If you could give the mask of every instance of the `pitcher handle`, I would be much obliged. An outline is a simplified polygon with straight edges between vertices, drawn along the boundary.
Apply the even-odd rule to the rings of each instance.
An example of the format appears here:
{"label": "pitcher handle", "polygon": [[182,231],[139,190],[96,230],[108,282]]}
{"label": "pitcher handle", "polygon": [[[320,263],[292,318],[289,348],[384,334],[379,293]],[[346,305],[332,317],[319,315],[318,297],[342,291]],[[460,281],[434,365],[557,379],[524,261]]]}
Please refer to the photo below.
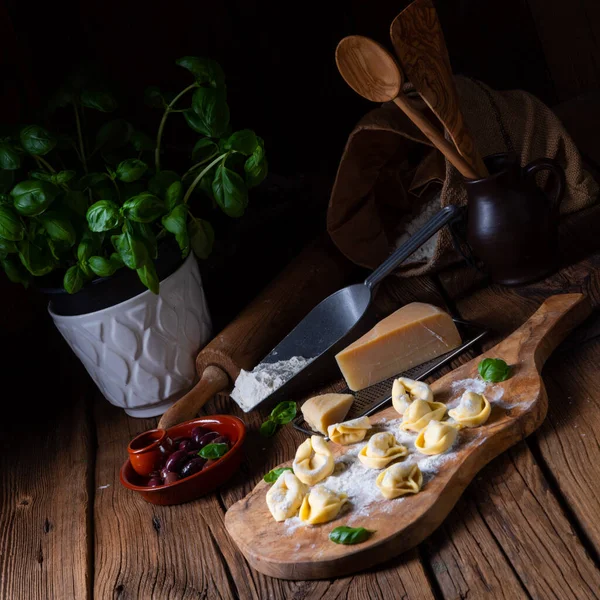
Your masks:
{"label": "pitcher handle", "polygon": [[556,177],[556,186],[554,196],[552,200],[552,204],[555,211],[558,212],[559,207],[564,195],[566,184],[565,176],[563,168],[554,160],[549,158],[541,158],[533,161],[524,167],[525,178],[534,177],[539,171],[548,170]]}

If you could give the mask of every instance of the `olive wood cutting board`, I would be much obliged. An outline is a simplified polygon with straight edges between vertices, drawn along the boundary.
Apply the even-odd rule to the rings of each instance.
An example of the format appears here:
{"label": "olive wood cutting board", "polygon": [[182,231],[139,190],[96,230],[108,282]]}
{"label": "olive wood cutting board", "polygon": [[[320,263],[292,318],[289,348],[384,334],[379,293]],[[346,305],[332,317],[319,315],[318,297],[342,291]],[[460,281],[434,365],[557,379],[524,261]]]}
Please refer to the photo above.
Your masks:
{"label": "olive wood cutting board", "polygon": [[[316,526],[301,526],[290,534],[285,532],[285,524],[275,522],[268,509],[265,497],[270,485],[262,481],[243,499],[232,506],[226,513],[225,522],[227,530],[253,568],[271,577],[295,580],[333,578],[366,569],[391,558],[419,544],[441,524],[480,469],[497,456],[530,434],[540,426],[547,412],[547,395],[540,373],[545,361],[570,331],[590,314],[592,308],[583,294],[566,294],[549,297],[528,321],[503,341],[490,350],[444,376],[432,384],[436,402],[450,402],[460,394],[452,393],[452,382],[478,377],[477,366],[485,358],[502,358],[511,366],[511,378],[495,385],[503,388],[502,405],[492,403],[492,412],[488,421],[481,427],[461,430],[454,447],[433,477],[425,482],[420,492],[399,502],[381,499],[371,505],[369,516],[361,517],[359,525],[376,532],[366,541],[356,545],[340,545],[332,542],[327,538],[333,528],[346,524],[348,512],[329,523]],[[384,419],[396,419],[400,416],[390,407],[370,417],[373,424]],[[351,448],[331,444],[335,457],[341,456]],[[389,502],[396,502],[391,511]],[[290,461],[279,466],[291,466]]]}

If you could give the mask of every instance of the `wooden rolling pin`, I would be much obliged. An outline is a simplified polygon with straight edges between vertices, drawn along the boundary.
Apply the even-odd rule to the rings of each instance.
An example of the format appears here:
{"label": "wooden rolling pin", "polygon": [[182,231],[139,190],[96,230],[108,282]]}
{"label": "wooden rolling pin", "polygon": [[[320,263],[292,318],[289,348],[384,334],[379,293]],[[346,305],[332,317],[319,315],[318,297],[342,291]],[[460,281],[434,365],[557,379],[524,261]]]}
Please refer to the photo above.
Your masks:
{"label": "wooden rolling pin", "polygon": [[325,234],[306,247],[274,281],[270,284],[223,330],[200,352],[196,360],[196,369],[201,379],[191,390],[166,411],[159,421],[159,427],[166,428],[195,417],[206,402],[216,394],[225,390],[234,383],[241,369],[252,370],[311,309],[323,299],[344,285],[356,267],[338,251]]}

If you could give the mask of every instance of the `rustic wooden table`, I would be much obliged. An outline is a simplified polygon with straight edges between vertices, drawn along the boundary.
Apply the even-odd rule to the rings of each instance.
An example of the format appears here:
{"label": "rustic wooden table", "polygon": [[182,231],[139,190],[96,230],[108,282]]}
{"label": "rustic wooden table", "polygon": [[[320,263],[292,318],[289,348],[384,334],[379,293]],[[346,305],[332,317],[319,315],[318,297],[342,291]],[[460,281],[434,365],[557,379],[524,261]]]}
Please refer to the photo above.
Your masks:
{"label": "rustic wooden table", "polygon": [[[371,571],[336,580],[301,582],[273,580],[252,570],[227,535],[223,521],[227,508],[244,496],[269,469],[292,456],[303,437],[287,426],[272,441],[261,438],[256,431],[264,415],[244,415],[249,427],[245,459],[238,475],[223,489],[191,504],[171,507],[154,507],[119,485],[118,476],[129,438],[156,425],[156,419],[136,420],[108,404],[85,377],[79,385],[81,370],[70,357],[60,379],[66,392],[62,408],[48,411],[42,421],[2,437],[0,459],[0,598],[7,599],[129,598],[133,599],[236,598],[511,598],[598,598],[600,591],[600,326],[597,312],[554,353],[543,373],[550,399],[548,416],[539,431],[484,467],[441,527],[421,546]],[[600,255],[597,240],[599,209],[573,216],[562,226],[564,268],[544,282],[512,289],[490,285],[478,274],[462,266],[433,277],[388,281],[378,299],[384,312],[416,299],[444,305],[458,316],[486,324],[495,331],[483,346],[488,347],[523,323],[549,294],[585,290],[596,308],[600,303]],[[225,396],[210,407],[210,411],[242,414]]]}

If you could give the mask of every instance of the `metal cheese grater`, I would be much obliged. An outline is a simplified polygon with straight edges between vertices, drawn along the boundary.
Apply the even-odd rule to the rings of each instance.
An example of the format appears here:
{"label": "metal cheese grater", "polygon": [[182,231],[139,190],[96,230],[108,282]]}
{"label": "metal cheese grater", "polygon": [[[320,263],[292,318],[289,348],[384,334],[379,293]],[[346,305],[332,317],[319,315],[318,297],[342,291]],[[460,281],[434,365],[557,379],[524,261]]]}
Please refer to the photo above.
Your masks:
{"label": "metal cheese grater", "polygon": [[[480,340],[487,334],[488,330],[476,324],[457,319],[453,319],[459,330],[462,338],[467,340],[457,348],[443,355],[357,392],[353,392],[347,387],[338,393],[353,394],[355,399],[345,420],[348,420],[371,415],[391,401],[391,391],[394,378],[405,377],[415,380],[420,380],[424,379],[461,354]],[[308,435],[323,435],[318,432],[313,431],[304,420],[301,412],[292,422],[294,428]]]}

